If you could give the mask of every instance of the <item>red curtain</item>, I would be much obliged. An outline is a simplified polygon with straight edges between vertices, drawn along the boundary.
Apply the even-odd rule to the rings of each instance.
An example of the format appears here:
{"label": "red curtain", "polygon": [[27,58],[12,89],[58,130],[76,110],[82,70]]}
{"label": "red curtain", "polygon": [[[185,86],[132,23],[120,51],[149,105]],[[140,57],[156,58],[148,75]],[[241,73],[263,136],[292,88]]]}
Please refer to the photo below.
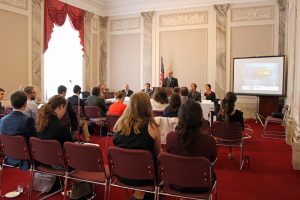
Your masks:
{"label": "red curtain", "polygon": [[45,0],[44,7],[44,52],[46,51],[48,47],[48,43],[51,37],[51,35],[53,31],[54,24],[60,26],[62,26],[66,19],[68,13],[70,20],[70,21],[74,29],[79,31],[80,35],[80,42],[83,47],[84,47],[84,12],[83,10],[67,4],[59,1],[57,0]]}

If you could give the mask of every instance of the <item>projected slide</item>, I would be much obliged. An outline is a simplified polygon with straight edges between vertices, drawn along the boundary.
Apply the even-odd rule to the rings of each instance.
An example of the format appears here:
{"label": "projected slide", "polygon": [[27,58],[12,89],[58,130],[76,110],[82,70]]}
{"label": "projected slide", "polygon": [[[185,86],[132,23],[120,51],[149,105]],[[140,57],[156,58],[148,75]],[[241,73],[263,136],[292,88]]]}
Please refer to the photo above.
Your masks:
{"label": "projected slide", "polygon": [[256,95],[283,95],[284,91],[284,57],[261,57],[259,58],[242,58],[234,59],[234,80],[233,91],[239,94]]}

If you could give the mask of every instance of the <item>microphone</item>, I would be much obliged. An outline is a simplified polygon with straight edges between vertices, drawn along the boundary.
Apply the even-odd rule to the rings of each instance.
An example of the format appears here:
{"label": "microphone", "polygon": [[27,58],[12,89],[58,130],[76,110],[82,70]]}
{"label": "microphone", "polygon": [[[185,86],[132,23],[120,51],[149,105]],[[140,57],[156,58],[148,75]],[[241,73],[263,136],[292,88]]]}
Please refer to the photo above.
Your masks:
{"label": "microphone", "polygon": [[69,81],[74,87],[74,82],[73,84],[72,80],[69,80]]}

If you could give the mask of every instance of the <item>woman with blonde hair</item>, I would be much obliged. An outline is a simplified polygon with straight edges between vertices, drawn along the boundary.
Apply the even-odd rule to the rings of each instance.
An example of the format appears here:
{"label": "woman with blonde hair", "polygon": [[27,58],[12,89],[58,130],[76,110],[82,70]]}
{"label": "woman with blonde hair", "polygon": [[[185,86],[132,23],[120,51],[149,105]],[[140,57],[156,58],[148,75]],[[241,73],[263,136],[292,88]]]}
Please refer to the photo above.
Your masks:
{"label": "woman with blonde hair", "polygon": [[38,117],[36,121],[37,136],[41,139],[52,140],[57,140],[63,145],[64,142],[69,141],[73,141],[73,140],[69,127],[63,123],[60,119],[62,118],[65,113],[67,105],[67,100],[63,97],[59,95],[55,95],[49,99],[49,102],[44,105],[39,111]]}
{"label": "woman with blonde hair", "polygon": [[[113,141],[115,145],[121,148],[130,149],[135,149],[146,150],[152,153],[155,158],[160,151],[160,134],[158,126],[153,117],[151,104],[148,95],[142,92],[132,94],[129,104],[123,114],[119,119],[114,127],[113,131],[115,133]],[[129,185],[147,185],[151,184],[151,180],[130,180],[120,177],[119,176],[119,180]],[[136,191],[133,195],[133,199],[151,199],[150,194],[145,195],[143,192],[138,192]]]}

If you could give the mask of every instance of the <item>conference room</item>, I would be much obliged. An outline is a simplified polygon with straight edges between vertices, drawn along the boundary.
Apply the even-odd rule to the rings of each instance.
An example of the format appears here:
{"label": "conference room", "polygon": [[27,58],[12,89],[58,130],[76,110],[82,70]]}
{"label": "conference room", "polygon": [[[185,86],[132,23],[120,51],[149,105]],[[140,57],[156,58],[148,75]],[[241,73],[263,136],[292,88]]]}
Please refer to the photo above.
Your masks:
{"label": "conference room", "polygon": [[116,200],[137,199],[247,199],[300,199],[299,187],[300,183],[300,84],[300,2],[295,0],[85,0],[0,0],[0,75],[0,165],[0,199],[12,198],[19,199],[106,199]]}

